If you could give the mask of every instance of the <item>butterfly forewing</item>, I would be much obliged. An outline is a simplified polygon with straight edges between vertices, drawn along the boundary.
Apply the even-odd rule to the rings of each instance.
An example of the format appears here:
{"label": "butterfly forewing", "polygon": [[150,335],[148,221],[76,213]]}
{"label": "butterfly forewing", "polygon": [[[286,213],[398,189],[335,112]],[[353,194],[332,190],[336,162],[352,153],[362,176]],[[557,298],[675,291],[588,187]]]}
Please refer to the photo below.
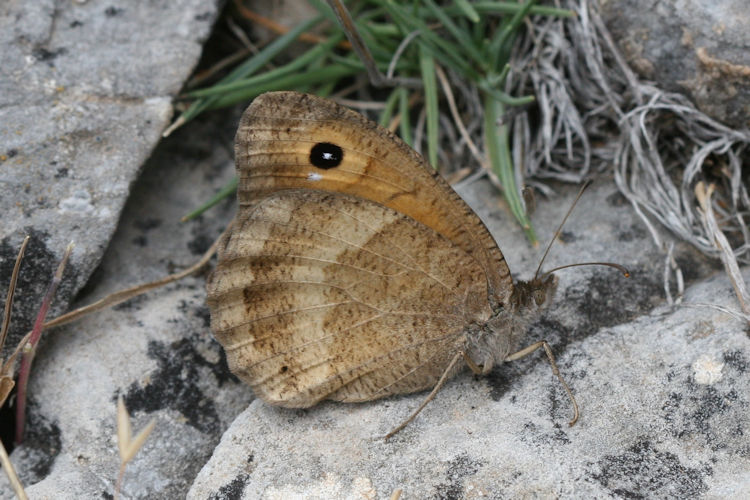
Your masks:
{"label": "butterfly forewing", "polygon": [[[350,195],[382,204],[427,226],[447,238],[477,261],[483,270],[493,306],[506,304],[512,287],[512,279],[501,252],[482,222],[439,175],[421,157],[394,135],[358,114],[331,101],[313,96],[291,92],[274,92],[259,96],[245,112],[236,136],[235,151],[239,177],[238,199],[241,213],[271,193],[287,189],[310,189]],[[317,153],[319,145],[330,146],[331,150],[322,149],[322,154]]]}

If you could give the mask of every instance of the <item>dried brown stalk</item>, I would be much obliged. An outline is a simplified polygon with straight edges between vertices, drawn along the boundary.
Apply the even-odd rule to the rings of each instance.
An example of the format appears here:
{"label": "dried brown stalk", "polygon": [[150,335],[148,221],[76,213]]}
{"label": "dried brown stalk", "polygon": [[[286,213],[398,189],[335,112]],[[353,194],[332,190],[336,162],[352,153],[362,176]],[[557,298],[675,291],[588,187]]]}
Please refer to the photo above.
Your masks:
{"label": "dried brown stalk", "polygon": [[23,356],[19,372],[17,390],[15,443],[19,444],[23,441],[23,437],[25,426],[25,415],[27,395],[27,388],[34,356],[44,328],[44,320],[53,300],[58,286],[62,280],[63,273],[73,248],[73,243],[71,242],[66,249],[62,259],[55,273],[52,281],[44,297],[33,328],[29,335],[29,339],[23,351]]}

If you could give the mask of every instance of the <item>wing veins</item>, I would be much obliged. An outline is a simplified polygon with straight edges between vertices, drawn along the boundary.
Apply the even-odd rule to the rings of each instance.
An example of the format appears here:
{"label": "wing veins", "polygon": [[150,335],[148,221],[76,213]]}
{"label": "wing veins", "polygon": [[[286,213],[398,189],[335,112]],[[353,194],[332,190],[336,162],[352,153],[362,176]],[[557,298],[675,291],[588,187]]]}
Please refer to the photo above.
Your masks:
{"label": "wing veins", "polygon": [[[397,244],[390,239],[391,244],[410,260],[412,265],[394,260],[383,254],[366,249],[361,246],[321,231],[310,229],[311,232],[324,236],[335,241],[341,242],[350,247],[363,251],[387,261],[405,268],[412,271],[420,273],[437,283],[456,296],[455,290],[416,264],[416,262]],[[373,274],[378,274],[349,264],[339,263],[311,257],[292,255],[277,255],[303,258],[346,266]],[[376,234],[377,231],[363,221],[346,212],[333,208],[338,212],[362,224]],[[286,224],[260,217],[254,220],[262,221],[284,227],[291,227],[291,224]],[[262,240],[258,239],[250,241],[272,241],[284,243],[284,240]],[[255,254],[258,256],[275,256],[272,254]],[[380,274],[382,276],[394,276],[388,275]]]}
{"label": "wing veins", "polygon": [[[374,396],[386,390],[390,387],[398,383],[414,373],[418,370],[425,366],[436,357],[441,353],[436,351],[429,359],[422,363],[418,365],[405,374],[399,377],[395,380],[389,384],[383,386],[376,390],[372,395]],[[375,370],[371,370],[362,376],[372,373]],[[449,340],[447,337],[440,340]],[[344,399],[342,402],[346,402]]]}
{"label": "wing veins", "polygon": [[329,333],[321,337],[307,341],[307,342],[293,346],[285,351],[275,353],[274,355],[254,363],[248,366],[247,369],[250,369],[262,363],[300,350],[340,334],[349,332],[350,330],[371,322],[384,315],[386,313],[379,312],[379,313],[339,331]]}
{"label": "wing veins", "polygon": [[[368,174],[365,174],[359,171],[339,167],[336,171],[350,174],[356,176],[370,178],[396,189],[399,193],[408,194],[410,190],[385,178]],[[281,178],[307,178],[308,172],[297,174],[293,173],[289,174],[255,174],[242,176],[243,179]],[[273,163],[272,166],[277,167],[293,167],[308,166],[305,164],[276,163]]]}
{"label": "wing veins", "polygon": [[[337,378],[343,380],[344,376],[364,366],[371,365],[392,354],[397,353],[419,346],[429,343],[440,342],[448,340],[452,337],[457,337],[457,334],[453,333],[438,337],[424,340],[419,342],[415,342],[402,346],[397,349],[392,350],[380,356],[374,357],[363,364],[350,368],[344,372],[336,373],[317,384],[305,389],[305,393],[311,393],[314,389],[325,385],[333,379]],[[373,369],[342,385],[333,391],[338,390],[372,372],[376,370]],[[306,368],[305,370],[318,366],[329,361],[331,359],[326,359]],[[273,374],[262,381],[262,383],[273,377]],[[324,398],[330,396],[331,392],[322,397]],[[424,366],[424,363],[418,366]]]}

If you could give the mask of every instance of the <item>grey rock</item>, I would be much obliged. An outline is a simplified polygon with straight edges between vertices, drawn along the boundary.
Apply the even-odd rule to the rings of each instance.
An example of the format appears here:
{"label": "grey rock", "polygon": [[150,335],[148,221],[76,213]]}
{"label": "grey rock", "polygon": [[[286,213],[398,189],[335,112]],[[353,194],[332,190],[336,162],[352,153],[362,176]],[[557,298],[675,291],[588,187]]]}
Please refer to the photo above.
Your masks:
{"label": "grey rock", "polygon": [[[113,494],[119,463],[115,424],[116,399],[122,394],[136,433],[154,417],[157,426],[125,472],[123,498],[183,498],[198,471],[207,461],[225,429],[254,396],[229,373],[223,353],[209,331],[204,288],[205,275],[201,273],[71,324],[47,331],[35,361],[31,381],[26,441],[10,455],[31,498],[102,498]],[[239,116],[224,112],[205,122],[199,119],[160,144],[133,189],[112,242],[77,305],[90,302],[123,288],[163,277],[193,264],[217,237],[233,213],[234,201],[227,201],[192,222],[181,223],[179,218],[205,201],[234,176],[230,145]],[[5,476],[0,473],[0,498],[13,498]]]}
{"label": "grey rock", "polygon": [[747,15],[747,2],[743,0],[728,0],[720,2],[709,0],[600,0],[601,12],[606,24],[629,63],[642,77],[656,82],[661,89],[685,94],[706,114],[734,128],[743,129],[750,128],[750,42],[750,20]]}
{"label": "grey rock", "polygon": [[[116,395],[123,394],[137,431],[155,417],[157,428],[127,469],[122,492],[129,498],[199,498],[386,497],[396,488],[405,488],[406,497],[517,496],[614,496],[631,492],[658,496],[735,493],[748,484],[747,428],[742,416],[747,409],[749,342],[742,324],[710,308],[671,308],[663,304],[663,251],[654,247],[644,226],[608,180],[600,180],[581,200],[544,267],[588,260],[611,260],[628,266],[634,277],[626,279],[610,268],[583,268],[561,271],[558,298],[530,328],[528,343],[546,338],[557,355],[560,368],[575,392],[582,410],[581,422],[569,429],[570,405],[541,353],[497,368],[488,378],[476,379],[466,373],[452,380],[414,422],[387,444],[381,437],[421,403],[424,393],[354,405],[326,403],[307,410],[284,410],[253,400],[252,392],[229,375],[221,351],[209,332],[203,275],[190,278],[48,334],[36,362],[31,387],[29,440],[11,455],[32,498],[93,498],[112,493],[119,463],[115,433]],[[225,202],[196,221],[181,225],[178,218],[218,189],[233,176],[230,145],[238,114],[188,126],[158,148],[134,189],[115,236],[81,301],[85,303],[128,285],[154,279],[193,263],[234,214],[233,202]],[[470,183],[460,191],[490,227],[517,278],[531,277],[543,248],[532,249],[488,182]],[[688,246],[677,244],[675,254],[692,286],[683,302],[707,302],[734,307],[732,291],[724,276]],[[549,238],[575,193],[575,188],[559,186],[560,196],[540,201],[534,219],[538,234]],[[6,479],[0,475],[0,498],[11,498]]]}
{"label": "grey rock", "polygon": [[0,3],[0,112],[0,211],[3,215],[0,225],[0,286],[6,288],[17,251],[25,235],[32,237],[17,290],[13,319],[13,333],[7,345],[15,346],[20,334],[28,331],[53,272],[69,241],[76,242],[63,286],[59,290],[53,313],[64,311],[96,267],[114,231],[132,183],[172,117],[172,101],[197,62],[218,10],[217,3],[194,0],[121,5],[92,2],[59,2],[43,1],[13,1]]}
{"label": "grey rock", "polygon": [[[448,383],[412,424],[386,443],[382,437],[420,405],[425,393],[358,404],[324,403],[306,410],[281,409],[256,399],[232,424],[190,490],[187,498],[388,498],[393,491],[402,487],[405,498],[485,498],[738,497],[750,487],[750,447],[746,415],[750,390],[750,343],[745,324],[717,310],[692,304],[704,302],[737,309],[730,283],[690,249],[680,246],[676,253],[692,284],[678,308],[664,304],[662,282],[663,254],[653,246],[644,227],[607,181],[585,194],[544,267],[590,260],[610,260],[629,266],[633,276],[628,280],[607,269],[583,268],[560,271],[558,298],[530,328],[527,342],[548,339],[581,407],[581,420],[569,428],[570,404],[541,353],[498,367],[485,379],[464,373]],[[531,250],[517,227],[497,205],[495,195],[486,183],[475,183],[460,192],[489,225],[516,275],[527,278],[533,273],[542,249]],[[564,196],[540,202],[534,221],[540,234],[550,235],[575,191],[564,187]]]}

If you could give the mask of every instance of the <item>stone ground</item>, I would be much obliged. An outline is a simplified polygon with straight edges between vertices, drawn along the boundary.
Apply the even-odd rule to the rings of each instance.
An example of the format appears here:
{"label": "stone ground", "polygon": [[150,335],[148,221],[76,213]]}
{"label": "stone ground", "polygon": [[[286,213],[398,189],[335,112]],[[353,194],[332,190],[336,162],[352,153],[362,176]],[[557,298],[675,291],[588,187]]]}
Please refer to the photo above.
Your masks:
{"label": "stone ground", "polygon": [[172,102],[197,63],[218,13],[218,3],[193,0],[120,6],[100,2],[37,0],[31,2],[13,1],[0,3],[0,158],[0,280],[5,289],[19,246],[26,235],[31,236],[28,255],[18,284],[9,346],[14,345],[30,329],[48,281],[70,240],[76,242],[68,268],[68,279],[60,286],[53,312],[64,312],[96,268],[114,232],[133,183],[173,116]]}
{"label": "stone ground", "polygon": [[[194,276],[46,334],[31,379],[28,437],[11,455],[31,498],[109,498],[120,466],[115,436],[115,399],[123,394],[137,430],[155,417],[156,429],[126,472],[123,493],[128,498],[382,498],[401,487],[405,498],[739,497],[750,489],[750,442],[747,415],[750,390],[750,342],[747,325],[705,304],[737,309],[731,286],[719,267],[678,242],[674,254],[685,275],[687,290],[679,306],[664,301],[664,250],[655,247],[645,227],[608,177],[601,176],[582,198],[545,267],[587,260],[610,260],[631,268],[630,280],[602,267],[561,270],[557,299],[530,328],[527,342],[548,339],[582,409],[579,424],[569,428],[570,405],[541,353],[495,369],[486,379],[463,374],[451,381],[411,425],[387,443],[381,437],[420,404],[423,394],[353,405],[326,403],[308,410],[282,410],[259,401],[228,372],[222,352],[209,331],[203,275]],[[169,102],[194,64],[215,12],[214,4],[170,4],[169,13],[111,8],[97,3],[35,3],[0,7],[5,45],[0,111],[2,170],[3,208],[1,277],[28,227],[34,235],[18,296],[22,332],[68,240],[78,242],[57,309],[63,309],[78,292],[76,305],[89,302],[121,288],[160,277],[194,263],[232,217],[233,202],[223,203],[195,221],[180,224],[179,218],[224,185],[232,177],[231,140],[241,110],[208,115],[163,142],[150,154],[171,114]],[[543,249],[530,247],[488,182],[482,179],[459,190],[494,233],[516,277],[530,278]],[[166,44],[163,56],[179,63],[175,75],[155,78],[144,88],[130,88],[125,83],[160,66],[123,42],[125,32],[146,23],[158,24],[136,39],[152,53],[161,41],[147,37],[170,26],[184,53]],[[539,200],[533,219],[541,239],[549,239],[577,189],[556,184],[557,196]],[[0,474],[0,498],[12,498],[5,476]],[[75,61],[101,61],[88,71]],[[138,181],[131,185],[149,155]]]}
{"label": "stone ground", "polygon": [[[653,245],[644,226],[605,176],[584,195],[550,256],[547,266],[595,259],[616,261],[631,268],[630,280],[605,267],[561,270],[558,297],[529,331],[528,342],[548,339],[581,407],[581,422],[569,429],[570,405],[541,354],[499,367],[484,379],[462,374],[448,384],[414,422],[388,443],[381,437],[420,403],[423,394],[352,405],[326,403],[308,410],[278,410],[256,399],[227,372],[224,358],[209,331],[203,276],[196,276],[49,333],[37,359],[31,387],[31,439],[12,454],[32,498],[89,498],[111,494],[118,466],[114,424],[116,396],[123,394],[137,429],[156,417],[157,429],[128,469],[123,492],[130,497],[259,498],[315,497],[322,498],[387,498],[395,488],[404,488],[405,498],[517,497],[736,496],[750,485],[750,443],[747,426],[750,347],[746,325],[721,312],[695,303],[708,303],[737,308],[730,284],[719,268],[679,243],[675,254],[687,276],[687,291],[680,306],[666,305],[662,282],[664,254]],[[145,167],[122,216],[118,230],[81,302],[86,302],[127,285],[159,277],[194,262],[231,217],[234,203],[227,201],[193,223],[178,223],[179,217],[226,182],[232,174],[229,145],[238,113],[213,114],[163,142]],[[481,179],[460,191],[491,228],[517,277],[530,277],[542,251],[530,247],[503,207],[494,188]],[[533,219],[541,238],[550,236],[577,189],[558,185],[559,196],[540,201]]]}

